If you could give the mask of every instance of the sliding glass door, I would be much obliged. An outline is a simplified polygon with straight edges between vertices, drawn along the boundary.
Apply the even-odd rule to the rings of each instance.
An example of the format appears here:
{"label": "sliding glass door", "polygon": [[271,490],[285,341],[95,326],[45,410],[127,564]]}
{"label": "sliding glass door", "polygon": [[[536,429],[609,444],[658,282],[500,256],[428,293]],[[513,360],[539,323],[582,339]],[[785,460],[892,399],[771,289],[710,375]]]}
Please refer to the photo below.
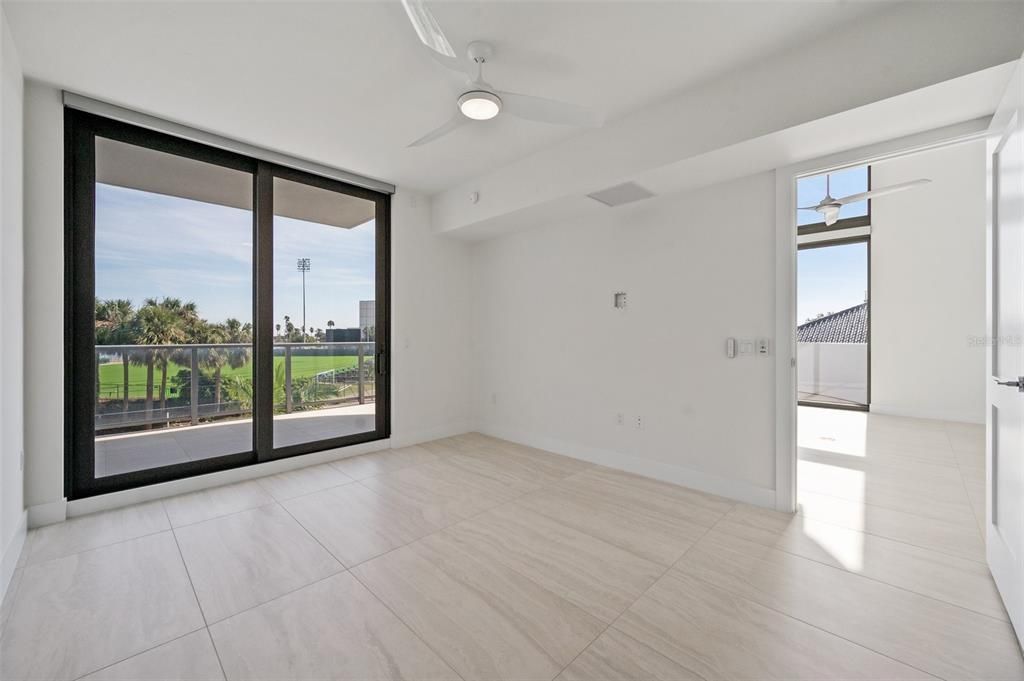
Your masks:
{"label": "sliding glass door", "polygon": [[66,114],[66,433],[67,495],[77,498],[389,436],[387,383],[389,196],[328,179],[69,109]]}
{"label": "sliding glass door", "polygon": [[273,178],[274,382],[273,447],[282,452],[298,451],[312,442],[339,440],[377,430],[376,282],[377,202],[374,197],[340,192],[328,182],[317,181],[280,169]]}

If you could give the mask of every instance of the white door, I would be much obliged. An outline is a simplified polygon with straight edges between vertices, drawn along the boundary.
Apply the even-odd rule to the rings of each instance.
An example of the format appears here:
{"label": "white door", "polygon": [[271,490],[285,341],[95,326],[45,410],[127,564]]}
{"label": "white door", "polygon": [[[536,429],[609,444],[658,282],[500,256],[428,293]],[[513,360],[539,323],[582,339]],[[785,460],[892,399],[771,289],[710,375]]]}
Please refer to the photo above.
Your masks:
{"label": "white door", "polygon": [[988,563],[1019,639],[1024,643],[1024,63],[1021,59],[989,129],[988,311],[990,340],[988,355],[989,386],[987,392],[987,448],[986,526]]}

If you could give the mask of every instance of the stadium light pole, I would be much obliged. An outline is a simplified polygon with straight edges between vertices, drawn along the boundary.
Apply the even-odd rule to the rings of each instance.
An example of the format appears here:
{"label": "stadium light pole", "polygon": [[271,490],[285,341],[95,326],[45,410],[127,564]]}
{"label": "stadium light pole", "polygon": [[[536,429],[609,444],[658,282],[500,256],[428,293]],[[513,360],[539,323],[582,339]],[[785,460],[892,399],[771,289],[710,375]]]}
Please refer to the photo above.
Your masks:
{"label": "stadium light pole", "polygon": [[302,275],[302,310],[303,320],[302,325],[303,341],[305,340],[306,330],[306,303],[305,280],[305,274],[311,270],[310,258],[299,258],[297,261],[297,269]]}

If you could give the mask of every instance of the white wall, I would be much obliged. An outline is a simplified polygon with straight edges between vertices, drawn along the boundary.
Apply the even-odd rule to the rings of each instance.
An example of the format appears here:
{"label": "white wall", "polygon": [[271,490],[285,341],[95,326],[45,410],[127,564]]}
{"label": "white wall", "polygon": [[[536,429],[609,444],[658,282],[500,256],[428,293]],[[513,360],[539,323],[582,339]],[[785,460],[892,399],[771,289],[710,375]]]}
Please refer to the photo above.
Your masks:
{"label": "white wall", "polygon": [[[685,194],[659,198],[629,206],[595,211],[597,218],[544,225],[477,244],[474,254],[475,405],[479,428],[487,433],[764,504],[772,504],[774,481],[774,365],[771,357],[742,356],[727,360],[724,350],[725,337],[772,337],[774,326],[775,174],[764,173]],[[628,292],[627,310],[614,310],[611,299],[616,291]]]}
{"label": "white wall", "polygon": [[801,342],[797,344],[797,391],[844,399],[862,404],[867,403],[868,349],[867,343]]}
{"label": "white wall", "polygon": [[[398,446],[466,431],[468,427],[470,371],[469,353],[470,275],[469,246],[460,241],[436,235],[431,227],[429,200],[400,188],[393,201],[392,220],[393,391],[392,442]],[[61,520],[65,512],[64,492],[63,393],[63,109],[59,89],[29,79],[26,83],[25,178],[26,258],[27,272],[25,291],[27,329],[32,329],[32,343],[26,346],[25,363],[28,380],[26,387],[26,491],[30,526]]]}
{"label": "white wall", "polygon": [[985,233],[986,189],[985,142],[980,140],[879,163],[872,167],[872,185],[878,187],[924,177],[933,183],[875,201],[872,206],[871,294],[872,298],[871,400],[873,412],[939,419],[983,423],[985,399],[985,344],[973,341],[985,335]]}
{"label": "white wall", "polygon": [[437,235],[432,229],[429,200],[425,197],[399,189],[392,200],[392,334],[393,356],[392,441],[396,447],[470,431],[471,370],[471,286],[470,245],[455,239]]}
{"label": "white wall", "polygon": [[25,513],[21,456],[24,442],[23,395],[23,281],[22,152],[23,80],[17,53],[3,11],[0,6],[0,308],[2,315],[0,326],[0,552],[0,599],[4,593],[12,576],[25,536]]}
{"label": "white wall", "polygon": [[25,192],[25,315],[26,329],[32,329],[32,342],[25,346],[25,370],[27,379],[25,387],[25,493],[32,526],[60,520],[64,512],[63,396],[64,392],[63,350],[63,228],[63,110],[59,90],[26,79],[25,88]]}

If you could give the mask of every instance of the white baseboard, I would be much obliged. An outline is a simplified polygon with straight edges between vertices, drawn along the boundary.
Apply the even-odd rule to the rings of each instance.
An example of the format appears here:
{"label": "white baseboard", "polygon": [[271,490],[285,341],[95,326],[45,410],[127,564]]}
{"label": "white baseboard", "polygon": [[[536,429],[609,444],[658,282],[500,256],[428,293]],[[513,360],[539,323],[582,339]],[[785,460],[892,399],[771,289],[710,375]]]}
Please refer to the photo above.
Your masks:
{"label": "white baseboard", "polygon": [[634,457],[615,451],[583,445],[545,436],[528,433],[490,424],[478,426],[476,430],[484,434],[589,462],[667,482],[774,510],[775,506],[775,491],[739,481],[667,463]]}
{"label": "white baseboard", "polygon": [[252,479],[390,448],[391,444],[389,438],[370,442],[272,461],[138,488],[75,500],[68,502],[67,516],[73,517],[126,506]]}
{"label": "white baseboard", "polygon": [[18,564],[21,554],[24,549],[27,531],[27,512],[23,512],[14,534],[7,544],[3,549],[3,553],[0,557],[0,602],[2,602]]}
{"label": "white baseboard", "polygon": [[401,430],[392,432],[391,443],[392,448],[398,448],[449,437],[469,432],[473,429],[468,422],[457,422],[428,428],[405,431]]}
{"label": "white baseboard", "polygon": [[908,407],[904,405],[889,405],[872,401],[870,408],[871,413],[894,416],[976,424],[984,424],[984,410],[978,415],[967,414],[962,410],[934,409],[920,408],[912,406]]}
{"label": "white baseboard", "polygon": [[60,522],[66,521],[68,503],[66,498],[62,498],[51,502],[30,506],[27,511],[27,523],[29,528],[35,528]]}

